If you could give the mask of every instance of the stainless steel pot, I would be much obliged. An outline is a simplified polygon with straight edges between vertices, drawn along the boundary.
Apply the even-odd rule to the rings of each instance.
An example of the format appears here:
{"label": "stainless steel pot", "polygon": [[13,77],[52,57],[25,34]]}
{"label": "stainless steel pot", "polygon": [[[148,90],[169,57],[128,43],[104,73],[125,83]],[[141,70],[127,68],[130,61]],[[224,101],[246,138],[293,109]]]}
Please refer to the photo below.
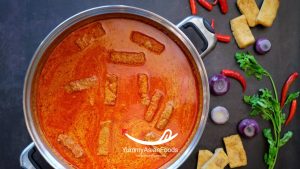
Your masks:
{"label": "stainless steel pot", "polygon": [[[183,47],[189,53],[197,68],[199,77],[201,77],[200,82],[202,83],[203,105],[199,111],[202,114],[187,146],[172,160],[163,166],[162,168],[178,168],[189,156],[199,141],[204,129],[206,123],[209,107],[209,102],[210,98],[208,80],[202,58],[212,50],[216,44],[216,40],[213,29],[210,27],[209,23],[202,18],[201,17],[193,16],[188,17],[178,24],[177,26],[160,16],[154,13],[139,8],[120,5],[115,5],[113,6],[103,6],[90,9],[77,14],[69,18],[56,27],[41,43],[34,55],[28,68],[24,83],[23,98],[23,106],[26,124],[31,137],[33,141],[22,153],[20,157],[21,166],[25,168],[34,168],[34,167],[28,158],[28,151],[35,145],[41,154],[52,167],[61,169],[64,168],[71,168],[71,166],[55,153],[53,149],[48,145],[39,128],[39,125],[35,117],[34,102],[34,82],[40,71],[45,59],[45,54],[57,39],[69,29],[75,25],[90,18],[97,17],[108,17],[111,15],[116,15],[121,17],[126,16],[145,20],[159,26],[163,31],[168,33],[175,37]],[[193,27],[197,34],[203,39],[205,46],[202,50],[202,54],[199,54],[195,47],[189,39],[179,28]]]}

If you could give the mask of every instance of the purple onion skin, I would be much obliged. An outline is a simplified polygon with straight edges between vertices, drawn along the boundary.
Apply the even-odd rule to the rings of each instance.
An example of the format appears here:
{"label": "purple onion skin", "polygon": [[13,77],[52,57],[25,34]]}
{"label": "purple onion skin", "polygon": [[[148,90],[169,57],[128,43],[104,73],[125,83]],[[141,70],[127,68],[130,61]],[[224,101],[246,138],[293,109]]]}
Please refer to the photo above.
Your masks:
{"label": "purple onion skin", "polygon": [[[229,91],[230,87],[230,83],[229,79],[225,76],[221,74],[216,74],[212,76],[209,80],[210,90],[213,95],[220,96],[225,94]],[[217,88],[218,86],[221,87],[219,86],[220,84],[222,88]]]}
{"label": "purple onion skin", "polygon": [[[257,124],[256,120],[252,119],[246,119],[248,118],[244,119],[240,122],[238,126],[238,130],[240,134],[247,138],[251,138],[255,136],[260,132],[260,128],[258,122]],[[245,134],[244,129],[248,126],[253,126],[255,129],[255,134],[253,136],[249,136]]]}
{"label": "purple onion skin", "polygon": [[255,49],[257,53],[262,55],[265,54],[271,50],[271,42],[266,38],[260,38],[256,41],[255,45]]}

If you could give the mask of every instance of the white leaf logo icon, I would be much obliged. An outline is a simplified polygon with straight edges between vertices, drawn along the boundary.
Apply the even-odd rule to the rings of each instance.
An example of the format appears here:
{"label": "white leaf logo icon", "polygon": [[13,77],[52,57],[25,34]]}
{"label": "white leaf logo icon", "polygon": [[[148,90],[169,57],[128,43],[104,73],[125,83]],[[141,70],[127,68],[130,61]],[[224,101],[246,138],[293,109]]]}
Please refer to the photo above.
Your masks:
{"label": "white leaf logo icon", "polygon": [[172,136],[172,131],[170,129],[166,129],[163,134],[158,140],[153,142],[149,141],[140,140],[135,138],[131,136],[127,133],[125,133],[125,137],[126,136],[133,141],[140,144],[145,145],[160,145],[168,142],[172,140],[176,137],[177,137],[178,133],[177,133],[173,135]]}

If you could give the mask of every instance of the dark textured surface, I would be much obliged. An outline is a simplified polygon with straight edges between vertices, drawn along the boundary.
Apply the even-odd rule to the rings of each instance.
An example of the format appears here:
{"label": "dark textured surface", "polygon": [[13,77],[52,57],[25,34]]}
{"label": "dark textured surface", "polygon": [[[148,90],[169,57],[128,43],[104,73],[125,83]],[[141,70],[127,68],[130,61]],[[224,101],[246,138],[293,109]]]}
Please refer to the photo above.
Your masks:
{"label": "dark textured surface", "polygon": [[[23,81],[26,69],[33,54],[38,45],[51,30],[62,21],[80,11],[97,6],[113,4],[123,4],[141,7],[156,13],[176,24],[190,14],[188,0],[138,0],[117,0],[113,1],[107,0],[96,1],[92,0],[87,1],[71,0],[46,0],[42,1],[32,0],[17,0],[13,1],[5,0],[0,0],[0,7],[0,117],[0,150],[1,154],[0,163],[0,169],[10,169],[19,168],[19,156],[21,152],[31,141],[25,126],[22,108],[22,93]],[[264,56],[257,56],[257,58],[270,72],[273,76],[276,84],[280,88],[288,75],[294,71],[300,72],[300,1],[289,0],[281,1],[279,14],[272,28],[267,28],[257,27],[252,29],[255,37],[266,37],[270,39],[273,45],[271,52]],[[221,138],[228,135],[236,133],[236,126],[239,120],[248,116],[249,107],[241,101],[242,96],[240,84],[232,80],[232,84],[231,89],[227,95],[220,97],[211,97],[211,107],[218,105],[226,106],[231,113],[229,122],[222,126],[215,125],[208,119],[207,125],[201,140],[196,149],[181,168],[196,168],[197,149],[213,149],[224,146],[222,142]],[[239,69],[233,58],[234,54],[238,49],[233,40],[230,44],[218,44],[215,48],[204,60],[207,70],[209,76],[220,71],[223,68]],[[300,114],[299,110],[295,119],[288,128],[294,132],[295,136],[280,152],[276,169],[298,169],[297,160],[299,160],[300,148]],[[242,139],[248,156],[248,166],[243,168],[254,169],[266,168],[263,162],[263,154],[266,148],[266,143],[261,133],[258,136],[250,140]],[[198,5],[199,15],[209,19],[215,18],[216,22],[216,30],[221,33],[230,34],[230,28],[228,23],[230,19],[239,15],[239,13],[233,1],[230,1],[229,13],[223,16],[216,7],[212,12],[208,12]],[[246,94],[253,94],[259,88],[267,86],[270,87],[269,83],[264,80],[259,82],[253,78],[247,78],[248,84],[248,89]],[[269,124],[259,118],[258,121],[262,128],[267,127]],[[300,89],[300,79],[293,86],[291,90]],[[252,51],[251,46],[247,50]]]}

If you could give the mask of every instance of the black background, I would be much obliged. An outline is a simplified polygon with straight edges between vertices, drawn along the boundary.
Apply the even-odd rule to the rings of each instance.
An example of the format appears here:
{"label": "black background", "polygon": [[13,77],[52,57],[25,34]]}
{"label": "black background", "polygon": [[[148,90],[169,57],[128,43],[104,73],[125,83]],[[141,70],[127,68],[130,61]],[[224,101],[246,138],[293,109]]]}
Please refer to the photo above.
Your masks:
{"label": "black background", "polygon": [[[190,15],[190,10],[188,0],[99,0],[45,0],[41,1],[35,0],[0,0],[0,7],[0,127],[0,169],[7,169],[19,168],[19,156],[21,152],[31,141],[25,125],[22,108],[22,91],[25,72],[36,48],[46,35],[57,25],[69,17],[83,10],[101,5],[122,4],[140,7],[156,13],[176,24],[186,17]],[[281,1],[278,17],[271,28],[256,27],[251,30],[255,37],[268,37],[272,44],[272,50],[266,55],[256,57],[259,61],[273,76],[279,90],[289,74],[295,71],[300,72],[300,9],[300,1],[292,0]],[[222,137],[236,133],[237,122],[248,116],[250,108],[242,102],[241,86],[236,81],[231,80],[231,89],[225,96],[217,97],[211,96],[211,108],[218,105],[226,106],[230,112],[229,122],[224,125],[214,125],[209,118],[200,142],[194,152],[182,166],[182,168],[196,168],[197,149],[208,149],[212,151],[216,148],[223,147]],[[240,70],[234,59],[234,53],[239,50],[233,39],[229,44],[218,43],[216,48],[203,60],[209,76],[225,68]],[[294,120],[286,129],[293,131],[295,135],[280,151],[276,169],[299,169],[298,163],[300,151],[300,108]],[[257,137],[248,140],[242,139],[248,156],[248,165],[243,168],[254,169],[266,168],[263,161],[263,154],[266,149],[266,142],[261,133]],[[235,5],[235,0],[229,0],[229,11],[228,15],[222,15],[218,7],[214,8],[212,12],[208,12],[197,4],[198,15],[210,19],[215,18],[217,32],[231,35],[229,20],[240,14]],[[247,79],[248,86],[246,94],[253,94],[260,88],[271,87],[267,80],[258,81],[252,77]],[[262,128],[268,127],[269,123],[256,117]],[[300,90],[300,78],[290,90]],[[192,39],[199,50],[199,39],[193,35]],[[245,50],[253,52],[251,47]],[[257,1],[260,6],[262,1]]]}

